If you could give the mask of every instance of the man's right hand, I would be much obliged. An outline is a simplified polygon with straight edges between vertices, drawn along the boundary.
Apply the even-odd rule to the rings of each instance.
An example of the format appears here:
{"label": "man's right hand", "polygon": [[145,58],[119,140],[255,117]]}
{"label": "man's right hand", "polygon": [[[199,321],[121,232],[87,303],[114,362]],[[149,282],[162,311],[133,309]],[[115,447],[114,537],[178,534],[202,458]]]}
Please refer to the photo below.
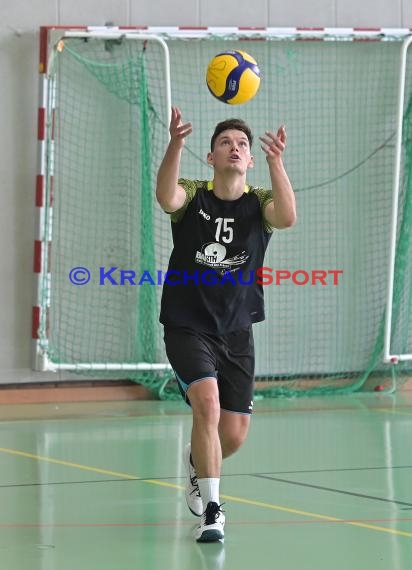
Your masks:
{"label": "man's right hand", "polygon": [[183,124],[182,121],[182,114],[179,108],[175,107],[172,107],[171,112],[172,110],[170,123],[169,130],[171,141],[175,141],[180,142],[183,147],[185,142],[185,138],[192,133],[192,126],[191,122]]}
{"label": "man's right hand", "polygon": [[184,205],[186,198],[186,192],[178,183],[181,156],[186,137],[192,133],[192,123],[187,123],[183,124],[181,119],[182,115],[180,109],[172,106],[171,111],[170,127],[169,125],[170,140],[157,174],[156,198],[164,211],[171,213],[178,210]]}

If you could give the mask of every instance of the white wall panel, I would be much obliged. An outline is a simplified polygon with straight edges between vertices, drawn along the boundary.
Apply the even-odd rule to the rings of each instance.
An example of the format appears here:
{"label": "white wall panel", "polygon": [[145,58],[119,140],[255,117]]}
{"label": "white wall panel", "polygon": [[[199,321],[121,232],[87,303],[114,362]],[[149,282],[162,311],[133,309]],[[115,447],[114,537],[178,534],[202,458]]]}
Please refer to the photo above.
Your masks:
{"label": "white wall panel", "polygon": [[275,27],[334,27],[336,24],[336,0],[313,0],[309,3],[304,3],[298,0],[292,0],[289,2],[282,2],[279,0],[269,0],[269,12],[268,25]]}
{"label": "white wall panel", "polygon": [[402,27],[401,10],[401,0],[337,0],[337,27]]}
{"label": "white wall panel", "polygon": [[402,0],[401,6],[402,22],[402,26],[408,28],[412,29],[412,4],[411,0]]}
{"label": "white wall panel", "polygon": [[[0,288],[0,368],[28,367],[30,362],[33,248],[34,230],[34,193],[36,165],[37,75],[38,63],[37,36],[34,32],[17,35],[9,30],[2,29],[0,33],[0,71],[2,79],[0,83],[0,178],[1,182],[0,189],[0,265],[1,269]],[[11,21],[16,25],[24,27],[29,23],[25,20],[17,17]]]}
{"label": "white wall panel", "polygon": [[206,26],[230,26],[253,27],[263,27],[267,25],[268,0],[256,0],[253,2],[240,2],[237,0],[225,0],[223,3],[222,0],[201,0],[200,11],[200,24]]}
{"label": "white wall panel", "polygon": [[66,24],[97,25],[102,26],[108,23],[113,23],[116,25],[124,25],[128,24],[129,13],[128,0],[60,0],[58,3],[59,6],[58,11],[59,23],[64,25]]}
{"label": "white wall panel", "polygon": [[154,0],[150,1],[140,0],[130,0],[131,25],[170,26],[199,26],[199,2],[204,0]]}
{"label": "white wall panel", "polygon": [[6,30],[10,27],[24,31],[33,30],[37,29],[40,25],[45,24],[56,23],[58,15],[57,8],[57,0],[33,0],[29,2],[25,0],[0,0],[0,28]]}

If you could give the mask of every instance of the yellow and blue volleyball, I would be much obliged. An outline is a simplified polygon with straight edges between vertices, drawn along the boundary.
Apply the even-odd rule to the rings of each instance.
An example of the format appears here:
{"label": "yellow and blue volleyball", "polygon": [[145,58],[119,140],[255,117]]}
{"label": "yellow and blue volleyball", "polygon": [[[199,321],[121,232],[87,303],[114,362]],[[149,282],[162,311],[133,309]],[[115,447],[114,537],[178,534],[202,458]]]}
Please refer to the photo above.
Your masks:
{"label": "yellow and blue volleyball", "polygon": [[258,91],[260,84],[260,71],[256,60],[246,52],[238,50],[228,50],[215,56],[209,63],[206,74],[206,83],[211,94],[217,99],[225,103],[234,105],[246,103],[252,99]]}

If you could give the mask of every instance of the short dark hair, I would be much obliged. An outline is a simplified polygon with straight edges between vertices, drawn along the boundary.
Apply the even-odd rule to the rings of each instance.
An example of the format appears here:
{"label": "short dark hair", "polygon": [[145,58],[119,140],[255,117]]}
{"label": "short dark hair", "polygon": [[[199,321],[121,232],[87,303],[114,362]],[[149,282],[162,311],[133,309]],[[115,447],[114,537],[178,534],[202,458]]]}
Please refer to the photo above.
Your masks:
{"label": "short dark hair", "polygon": [[253,136],[251,131],[248,125],[244,121],[240,119],[232,118],[218,123],[215,128],[214,132],[211,138],[211,151],[213,152],[215,141],[219,134],[226,130],[238,130],[243,132],[247,137],[249,142],[249,146],[252,147],[253,140]]}

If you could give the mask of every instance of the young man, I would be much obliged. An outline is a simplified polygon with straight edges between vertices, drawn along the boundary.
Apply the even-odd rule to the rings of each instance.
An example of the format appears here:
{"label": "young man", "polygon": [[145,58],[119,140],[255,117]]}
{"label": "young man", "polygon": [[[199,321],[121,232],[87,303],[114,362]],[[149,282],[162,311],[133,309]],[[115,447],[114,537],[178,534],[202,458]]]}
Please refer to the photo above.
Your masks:
{"label": "young man", "polygon": [[168,275],[163,288],[160,320],[163,324],[166,351],[184,398],[191,405],[193,417],[191,443],[185,449],[184,460],[188,474],[186,498],[191,513],[202,517],[194,535],[199,543],[223,539],[225,517],[219,501],[219,486],[222,460],[237,451],[245,440],[248,431],[253,404],[254,372],[254,353],[252,323],[264,320],[263,290],[255,271],[263,265],[264,256],[273,228],[285,228],[295,224],[296,214],[294,193],[281,159],[286,145],[286,134],[283,126],[275,133],[268,131],[260,138],[269,168],[272,190],[246,186],[246,175],[254,160],[251,151],[253,137],[248,126],[242,120],[232,119],[217,124],[206,161],[215,169],[212,182],[179,179],[180,161],[186,138],[192,131],[192,123],[183,123],[180,109],[173,107],[170,125],[170,141],[158,172],[156,194],[159,204],[171,217],[174,247],[170,258]]}

